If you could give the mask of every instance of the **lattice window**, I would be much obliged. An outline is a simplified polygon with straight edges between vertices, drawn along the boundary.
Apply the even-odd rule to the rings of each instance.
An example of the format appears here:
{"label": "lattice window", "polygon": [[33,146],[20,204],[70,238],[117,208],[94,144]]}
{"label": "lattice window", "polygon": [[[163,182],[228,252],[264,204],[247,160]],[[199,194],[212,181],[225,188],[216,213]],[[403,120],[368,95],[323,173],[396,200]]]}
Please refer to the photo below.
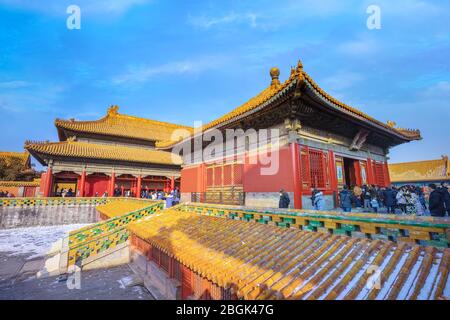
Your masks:
{"label": "lattice window", "polygon": [[380,186],[384,186],[385,185],[385,181],[384,170],[383,165],[379,163],[374,163],[373,165],[375,177],[375,181],[376,185]]}
{"label": "lattice window", "polygon": [[169,268],[170,258],[167,254],[161,251],[160,254],[160,264],[161,268],[167,272],[169,272]]}
{"label": "lattice window", "polygon": [[309,156],[308,152],[306,150],[302,150],[301,155],[301,170],[303,187],[304,189],[308,189],[310,186],[310,173]]}
{"label": "lattice window", "polygon": [[310,167],[311,187],[316,188],[324,188],[326,187],[325,182],[326,184],[324,165],[324,157],[323,152],[315,150],[309,150]]}
{"label": "lattice window", "polygon": [[173,259],[173,278],[177,279],[178,281],[182,282],[182,270],[181,265],[177,260]]}
{"label": "lattice window", "polygon": [[243,175],[243,164],[234,164],[233,169],[233,185],[242,185],[243,183],[242,179]]}
{"label": "lattice window", "polygon": [[215,167],[214,170],[214,186],[222,186],[222,167]]}
{"label": "lattice window", "polygon": [[213,186],[213,179],[214,169],[213,167],[209,167],[208,169],[207,167],[206,174],[206,184],[208,187]]}
{"label": "lattice window", "polygon": [[159,264],[160,256],[160,250],[157,248],[153,246],[152,245],[151,252],[151,259],[155,262]]}
{"label": "lattice window", "polygon": [[232,185],[232,179],[233,167],[230,163],[230,165],[224,165],[223,168],[223,185],[226,186]]}

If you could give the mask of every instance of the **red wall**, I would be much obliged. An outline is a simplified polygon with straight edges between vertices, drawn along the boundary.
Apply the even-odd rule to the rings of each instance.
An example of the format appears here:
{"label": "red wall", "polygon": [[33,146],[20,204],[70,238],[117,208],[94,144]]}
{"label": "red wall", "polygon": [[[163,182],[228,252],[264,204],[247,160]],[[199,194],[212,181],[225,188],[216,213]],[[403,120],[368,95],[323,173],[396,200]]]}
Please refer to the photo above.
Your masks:
{"label": "red wall", "polygon": [[199,179],[201,166],[200,165],[195,167],[183,168],[181,171],[181,182],[180,191],[183,192],[201,192],[200,188],[201,189],[198,185],[198,181]]}
{"label": "red wall", "polygon": [[294,190],[292,175],[293,175],[289,146],[284,146],[279,151],[279,165],[277,174],[273,175],[261,175],[261,167],[270,167],[270,165],[265,166],[259,163],[259,161],[251,161],[257,164],[251,164],[249,163],[251,159],[247,157],[244,166],[244,175],[243,179],[244,189],[245,192],[277,192],[282,188],[288,192],[293,192]]}
{"label": "red wall", "polygon": [[94,196],[97,191],[100,197],[104,192],[108,190],[109,182],[109,177],[103,176],[88,176],[86,177],[85,190],[85,195],[86,197],[90,197]]}
{"label": "red wall", "polygon": [[[246,155],[243,171],[243,182],[244,192],[277,192],[282,188],[286,191],[293,192],[292,166],[290,156],[290,151],[288,145],[278,151],[279,161],[278,172],[274,175],[261,175],[261,168],[269,168],[271,165],[264,165],[252,156],[252,158]],[[204,192],[204,188],[202,184],[205,184],[206,172],[202,173],[205,167],[200,165],[195,167],[183,168],[181,172],[181,192]]]}

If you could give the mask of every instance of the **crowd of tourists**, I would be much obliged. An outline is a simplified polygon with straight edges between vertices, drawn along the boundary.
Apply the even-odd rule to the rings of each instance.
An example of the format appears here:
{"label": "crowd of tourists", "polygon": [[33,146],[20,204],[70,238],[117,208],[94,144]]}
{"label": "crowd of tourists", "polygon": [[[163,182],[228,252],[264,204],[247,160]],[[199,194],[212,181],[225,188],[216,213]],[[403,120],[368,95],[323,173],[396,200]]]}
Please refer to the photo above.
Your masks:
{"label": "crowd of tourists", "polygon": [[[421,216],[429,213],[433,216],[438,216],[442,217],[447,214],[450,215],[450,194],[446,182],[439,185],[434,184],[430,184],[426,190],[414,185],[406,185],[399,187],[393,187],[382,188],[375,186],[369,186],[365,185],[361,187],[355,186],[351,191],[346,185],[339,194],[339,202],[340,206],[344,212],[351,212],[352,208],[356,208],[363,212],[371,212],[378,213],[383,207],[388,214],[398,214],[416,215]],[[321,210],[317,205],[316,210]]]}
{"label": "crowd of tourists", "polygon": [[[339,207],[345,212],[350,212],[355,208],[357,212],[374,213],[380,213],[414,215],[421,216],[430,214],[432,216],[443,217],[450,214],[450,199],[449,186],[446,182],[438,185],[434,184],[429,184],[427,188],[423,188],[413,185],[406,185],[399,187],[394,186],[385,188],[372,185],[354,186],[352,189],[345,185],[339,193],[338,199]],[[324,192],[313,188],[310,196],[312,209],[322,211],[326,208]],[[288,208],[290,203],[289,194],[282,189],[280,191],[279,208]]]}
{"label": "crowd of tourists", "polygon": [[[142,190],[139,198],[145,199],[158,200],[162,200],[166,202],[166,207],[170,207],[179,203],[180,201],[180,192],[177,187],[169,192],[165,192],[160,190],[156,190],[152,191],[147,189]],[[127,190],[116,186],[113,191],[113,197],[135,197],[135,193],[131,190]],[[70,197],[79,196],[79,190],[76,195],[71,188],[68,189],[62,188],[56,191],[55,196],[60,197]],[[0,192],[0,197],[14,197],[10,193],[6,193]],[[108,197],[108,191],[105,190],[101,196],[102,198]],[[98,197],[100,196],[97,191],[94,196]]]}
{"label": "crowd of tourists", "polygon": [[[165,192],[161,190],[156,190],[152,191],[147,189],[141,190],[140,198],[144,199],[157,200],[162,200],[166,202],[166,209],[180,203],[180,192],[177,187],[169,192]],[[121,188],[115,187],[113,195],[115,197],[135,197],[134,191],[129,190],[122,190]],[[107,197],[108,195],[106,191],[102,196]]]}
{"label": "crowd of tourists", "polygon": [[76,194],[74,193],[72,188],[61,188],[59,191],[57,188],[55,195],[55,196],[60,197],[75,197]]}
{"label": "crowd of tourists", "polygon": [[0,198],[13,198],[15,197],[14,194],[8,191],[6,191],[0,190]]}

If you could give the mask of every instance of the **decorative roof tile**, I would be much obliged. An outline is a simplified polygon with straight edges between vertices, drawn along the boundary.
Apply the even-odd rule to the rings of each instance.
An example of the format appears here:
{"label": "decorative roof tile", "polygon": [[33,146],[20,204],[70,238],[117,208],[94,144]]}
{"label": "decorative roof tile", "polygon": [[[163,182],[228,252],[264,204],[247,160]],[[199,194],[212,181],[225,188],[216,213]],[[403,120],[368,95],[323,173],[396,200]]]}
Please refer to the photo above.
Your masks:
{"label": "decorative roof tile", "polygon": [[431,181],[435,181],[450,180],[450,165],[449,160],[447,156],[443,156],[441,160],[433,160],[401,163],[389,164],[389,169],[390,177],[392,182],[412,182]]}
{"label": "decorative roof tile", "polygon": [[[285,82],[281,83],[278,81],[279,72],[277,68],[271,68],[272,83],[264,90],[240,106],[228,113],[206,124],[202,128],[202,132],[238,118],[246,113],[254,110],[260,107],[271,99],[281,94],[287,90],[304,85],[309,86],[319,96],[335,108],[348,113],[359,120],[363,120],[380,127],[387,131],[397,135],[408,141],[421,139],[420,130],[398,129],[373,118],[359,110],[344,103],[334,98],[327,93],[304,71],[302,63],[299,61],[297,68],[291,70],[290,76]],[[176,141],[167,140],[158,142],[156,146],[160,148],[167,148],[181,141],[181,140]]]}
{"label": "decorative roof tile", "polygon": [[22,152],[16,152],[0,151],[0,159],[4,159],[7,162],[11,161],[11,159],[18,159],[23,162],[23,164],[24,166],[28,166],[30,158],[30,154],[26,151]]}
{"label": "decorative roof tile", "polygon": [[0,187],[38,187],[40,184],[40,179],[36,179],[33,181],[0,181]]}
{"label": "decorative roof tile", "polygon": [[119,161],[132,162],[148,164],[175,165],[181,165],[182,161],[180,157],[171,153],[158,150],[118,145],[102,144],[82,142],[69,140],[68,141],[45,143],[37,143],[27,144],[25,147],[28,151],[39,158],[42,156],[55,156],[75,158],[95,159]]}
{"label": "decorative roof tile", "polygon": [[98,120],[92,121],[81,121],[56,119],[55,124],[58,129],[86,133],[120,137],[150,141],[170,140],[173,132],[178,129],[183,129],[192,132],[193,129],[190,127],[137,117],[121,114],[118,113],[118,106],[113,106],[109,108],[106,116]]}
{"label": "decorative roof tile", "polygon": [[[362,239],[312,232],[307,232],[292,228],[285,229],[275,226],[177,211],[176,209],[168,209],[147,219],[142,219],[127,226],[130,232],[179,261],[199,275],[224,288],[233,288],[239,298],[252,299],[448,299],[448,267],[450,260],[450,249],[440,249],[408,244],[397,244],[387,241]],[[385,279],[383,291],[376,287],[366,288],[372,265],[379,265]],[[434,265],[436,272],[423,272]],[[409,281],[418,278],[418,281]]]}

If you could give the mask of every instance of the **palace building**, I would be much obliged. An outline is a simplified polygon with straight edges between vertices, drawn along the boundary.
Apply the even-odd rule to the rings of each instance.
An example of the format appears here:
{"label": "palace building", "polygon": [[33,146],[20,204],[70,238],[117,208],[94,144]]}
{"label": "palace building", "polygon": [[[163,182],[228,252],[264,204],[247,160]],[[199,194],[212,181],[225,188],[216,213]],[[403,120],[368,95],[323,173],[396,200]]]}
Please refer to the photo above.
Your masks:
{"label": "palace building", "polygon": [[[216,142],[205,136],[214,129],[224,132],[228,129],[240,129],[246,133],[250,130],[278,129],[279,135],[277,150],[279,157],[278,171],[274,174],[263,174],[264,168],[268,165],[253,159],[259,149],[273,145],[272,137],[256,142],[247,141],[243,149],[232,142],[232,150],[227,146],[222,154],[215,154],[215,161],[210,162],[194,152],[181,152],[184,162],[181,174],[181,185],[182,201],[194,201],[238,204],[252,206],[278,207],[279,189],[283,189],[289,194],[291,201],[290,206],[297,208],[311,208],[311,188],[315,188],[324,192],[327,208],[336,208],[338,191],[345,185],[353,186],[367,184],[385,186],[391,183],[387,164],[389,149],[400,144],[421,139],[420,131],[398,128],[394,122],[383,123],[358,110],[343,103],[327,94],[305,71],[301,62],[291,70],[288,80],[281,83],[279,79],[280,71],[276,67],[270,70],[271,82],[267,88],[243,104],[225,115],[206,124],[201,129],[175,141],[162,141],[158,143],[159,148],[166,151],[195,150],[195,144],[200,145],[204,151]],[[216,160],[221,157],[228,161],[221,163]]]}
{"label": "palace building", "polygon": [[155,146],[157,142],[169,139],[174,130],[181,129],[192,131],[193,128],[131,116],[118,113],[118,107],[114,106],[109,108],[106,116],[98,120],[90,121],[63,120],[57,119],[55,122],[60,142],[40,142],[26,141],[25,147],[43,166],[47,166],[47,171],[42,174],[40,188],[42,197],[55,196],[63,188],[67,190],[72,189],[74,195],[82,197],[101,196],[106,192],[110,197],[116,189],[123,195],[139,196],[143,190],[153,191],[158,190],[168,191],[177,187],[179,183],[181,159],[168,152],[156,150]]}
{"label": "palace building", "polygon": [[415,185],[423,187],[431,183],[450,182],[450,164],[448,156],[442,156],[442,159],[433,160],[410,162],[389,164],[389,168],[392,184],[397,186],[408,185]]}
{"label": "palace building", "polygon": [[[38,178],[30,181],[4,180],[0,179],[0,192],[9,193],[15,197],[32,197],[36,195],[39,190],[40,183]],[[5,171],[7,167],[17,161],[18,167],[15,169],[20,170],[21,175],[22,173],[24,178],[30,178],[34,173],[31,164],[30,154],[26,151],[24,152],[20,152],[0,151],[0,170]]]}

